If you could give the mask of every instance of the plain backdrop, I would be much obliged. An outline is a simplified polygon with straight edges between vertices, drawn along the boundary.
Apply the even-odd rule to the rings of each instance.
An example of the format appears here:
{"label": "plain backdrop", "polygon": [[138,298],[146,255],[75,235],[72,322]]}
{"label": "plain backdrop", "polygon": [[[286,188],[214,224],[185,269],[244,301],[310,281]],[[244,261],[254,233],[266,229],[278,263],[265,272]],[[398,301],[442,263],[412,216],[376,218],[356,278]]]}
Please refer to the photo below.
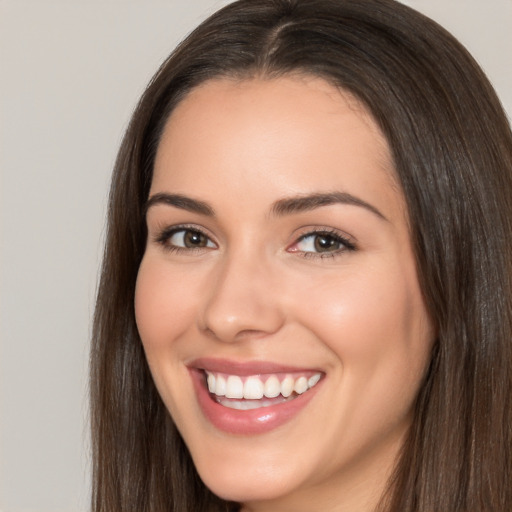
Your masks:
{"label": "plain backdrop", "polygon": [[[101,250],[108,182],[117,148],[135,102],[159,64],[181,38],[216,8],[229,2],[217,0],[123,0],[0,1],[0,208],[1,222],[0,313],[0,433],[0,511],[5,512],[85,512],[88,508],[90,478],[87,415],[87,366],[90,326]],[[512,113],[512,0],[408,0],[408,4],[440,21],[469,48],[488,74],[508,111]]]}

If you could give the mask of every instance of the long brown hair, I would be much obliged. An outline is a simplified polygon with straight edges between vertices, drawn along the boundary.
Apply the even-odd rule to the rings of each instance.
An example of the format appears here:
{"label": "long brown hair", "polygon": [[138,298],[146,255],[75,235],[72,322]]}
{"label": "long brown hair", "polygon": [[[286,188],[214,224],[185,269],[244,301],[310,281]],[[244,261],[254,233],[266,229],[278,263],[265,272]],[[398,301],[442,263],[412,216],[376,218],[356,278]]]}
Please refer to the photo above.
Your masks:
{"label": "long brown hair", "polygon": [[215,497],[200,481],[186,448],[152,382],[135,323],[133,300],[137,273],[146,242],[144,207],[152,177],[153,161],[163,127],[176,104],[195,86],[213,77],[271,77],[296,72],[317,75],[357,96],[375,117],[388,141],[407,206],[420,283],[437,335],[430,366],[416,402],[413,424],[380,507],[384,511],[411,512],[512,511],[512,228],[512,136],[506,116],[490,84],[474,60],[453,37],[431,20],[392,0],[242,0],[225,7],[200,25],[173,53],[154,76],[135,111],[117,157],[110,196],[107,238],[94,322],[91,361],[91,405],[93,460],[93,512],[222,511],[231,506]]}

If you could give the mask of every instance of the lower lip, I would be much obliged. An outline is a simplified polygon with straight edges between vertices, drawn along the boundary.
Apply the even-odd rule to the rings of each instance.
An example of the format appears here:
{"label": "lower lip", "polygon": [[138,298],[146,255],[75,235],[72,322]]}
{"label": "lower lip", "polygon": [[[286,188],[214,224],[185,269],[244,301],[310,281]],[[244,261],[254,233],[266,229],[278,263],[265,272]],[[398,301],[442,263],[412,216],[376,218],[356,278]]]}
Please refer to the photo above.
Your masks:
{"label": "lower lip", "polygon": [[318,386],[321,382],[311,389],[292,400],[275,405],[248,410],[238,410],[222,406],[213,399],[207,389],[203,371],[191,369],[191,374],[199,404],[205,417],[218,429],[231,434],[248,435],[262,434],[275,429],[292,419],[302,411],[316,393]]}

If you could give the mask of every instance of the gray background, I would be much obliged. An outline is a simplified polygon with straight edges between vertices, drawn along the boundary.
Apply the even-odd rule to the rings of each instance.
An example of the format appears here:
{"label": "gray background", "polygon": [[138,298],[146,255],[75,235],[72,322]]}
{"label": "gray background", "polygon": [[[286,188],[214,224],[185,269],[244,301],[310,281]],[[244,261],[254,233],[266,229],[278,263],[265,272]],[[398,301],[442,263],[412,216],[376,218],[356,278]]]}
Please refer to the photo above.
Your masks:
{"label": "gray background", "polygon": [[[0,194],[1,247],[0,286],[0,434],[0,511],[5,512],[82,512],[88,510],[89,470],[87,419],[87,364],[90,327],[101,248],[109,175],[124,128],[137,99],[155,69],[180,39],[214,9],[229,2],[209,0],[178,1],[120,0],[86,1],[13,0],[0,2]],[[408,4],[438,20],[464,42],[490,76],[508,112],[512,113],[512,36],[512,0],[408,0]]]}

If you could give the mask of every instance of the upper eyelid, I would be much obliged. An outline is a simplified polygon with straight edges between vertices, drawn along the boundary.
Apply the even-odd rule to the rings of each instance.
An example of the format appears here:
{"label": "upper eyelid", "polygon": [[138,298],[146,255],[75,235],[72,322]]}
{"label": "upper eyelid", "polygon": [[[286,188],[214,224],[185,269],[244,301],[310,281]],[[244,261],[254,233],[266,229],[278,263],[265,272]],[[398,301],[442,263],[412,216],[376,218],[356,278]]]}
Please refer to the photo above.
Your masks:
{"label": "upper eyelid", "polygon": [[295,235],[295,242],[303,238],[311,235],[326,234],[345,240],[355,245],[358,243],[357,239],[352,235],[342,230],[336,228],[324,226],[308,226],[298,229],[299,233]]}
{"label": "upper eyelid", "polygon": [[[202,229],[194,226],[178,225],[161,228],[151,236],[153,242],[165,252],[180,254],[186,254],[190,255],[203,253],[205,251],[210,251],[219,248],[218,243]],[[215,247],[208,246],[188,247],[184,247],[179,244],[173,243],[170,240],[178,233],[189,231],[199,233],[207,238],[209,243],[213,244]]]}
{"label": "upper eyelid", "polygon": [[191,231],[198,232],[204,235],[213,240],[215,238],[208,229],[194,224],[184,223],[185,224],[167,225],[158,226],[153,230],[157,234],[161,234],[165,233],[172,234],[181,231]]}
{"label": "upper eyelid", "polygon": [[[332,258],[341,256],[347,252],[359,251],[359,246],[357,241],[354,237],[343,231],[330,227],[305,227],[303,233],[300,235],[295,237],[292,243],[288,244],[286,250],[304,257],[313,258]],[[333,251],[321,252],[317,251],[297,250],[291,250],[292,247],[311,236],[317,236],[322,234],[330,236],[338,240],[344,247],[338,249]]]}
{"label": "upper eyelid", "polygon": [[181,231],[191,231],[200,233],[205,236],[213,243],[218,246],[217,240],[211,235],[209,231],[202,227],[196,225],[190,224],[179,224],[177,225],[173,225],[162,227],[156,228],[152,236],[153,240],[158,243],[163,243],[177,233]]}

